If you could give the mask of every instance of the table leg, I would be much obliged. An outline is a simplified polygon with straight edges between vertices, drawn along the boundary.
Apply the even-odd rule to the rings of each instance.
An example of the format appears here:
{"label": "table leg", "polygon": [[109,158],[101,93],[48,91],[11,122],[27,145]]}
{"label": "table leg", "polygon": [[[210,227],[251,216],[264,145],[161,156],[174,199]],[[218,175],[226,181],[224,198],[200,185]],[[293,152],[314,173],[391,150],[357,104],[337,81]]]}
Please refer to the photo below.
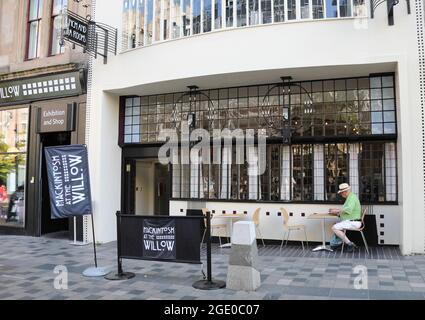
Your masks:
{"label": "table leg", "polygon": [[333,250],[329,247],[326,246],[325,235],[325,219],[322,219],[322,245],[317,247],[312,250],[313,252],[325,250],[328,251],[333,252]]}

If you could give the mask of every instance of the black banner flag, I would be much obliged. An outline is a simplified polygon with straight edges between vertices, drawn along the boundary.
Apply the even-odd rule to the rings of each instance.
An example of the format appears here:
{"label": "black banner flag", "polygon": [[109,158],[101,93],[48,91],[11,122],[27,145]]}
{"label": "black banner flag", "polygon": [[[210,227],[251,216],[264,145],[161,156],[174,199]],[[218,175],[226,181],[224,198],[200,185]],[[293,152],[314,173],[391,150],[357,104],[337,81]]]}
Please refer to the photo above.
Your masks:
{"label": "black banner flag", "polygon": [[51,209],[51,215],[52,219],[56,219],[65,218],[82,215],[87,215],[92,213],[89,172],[87,149],[85,145],[70,145],[68,146],[46,147],[45,152],[47,168]]}

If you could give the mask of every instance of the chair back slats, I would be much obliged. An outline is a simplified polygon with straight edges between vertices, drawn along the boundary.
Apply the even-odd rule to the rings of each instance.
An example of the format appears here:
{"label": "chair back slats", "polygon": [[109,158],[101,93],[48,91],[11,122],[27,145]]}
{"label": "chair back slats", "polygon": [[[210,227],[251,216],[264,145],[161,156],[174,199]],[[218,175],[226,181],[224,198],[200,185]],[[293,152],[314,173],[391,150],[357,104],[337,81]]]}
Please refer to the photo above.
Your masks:
{"label": "chair back slats", "polygon": [[258,225],[260,221],[260,208],[257,208],[253,214],[253,215],[252,219],[255,225]]}

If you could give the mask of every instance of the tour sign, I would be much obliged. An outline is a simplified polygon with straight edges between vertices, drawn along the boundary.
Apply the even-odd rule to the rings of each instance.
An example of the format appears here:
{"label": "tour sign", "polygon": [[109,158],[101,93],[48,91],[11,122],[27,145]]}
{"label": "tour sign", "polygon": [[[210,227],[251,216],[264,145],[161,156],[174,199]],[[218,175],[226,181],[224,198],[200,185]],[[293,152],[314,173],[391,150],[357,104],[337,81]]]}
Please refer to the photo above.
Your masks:
{"label": "tour sign", "polygon": [[67,27],[64,31],[64,38],[83,47],[87,47],[88,37],[88,24],[80,19],[79,19],[74,16],[68,15],[68,22]]}

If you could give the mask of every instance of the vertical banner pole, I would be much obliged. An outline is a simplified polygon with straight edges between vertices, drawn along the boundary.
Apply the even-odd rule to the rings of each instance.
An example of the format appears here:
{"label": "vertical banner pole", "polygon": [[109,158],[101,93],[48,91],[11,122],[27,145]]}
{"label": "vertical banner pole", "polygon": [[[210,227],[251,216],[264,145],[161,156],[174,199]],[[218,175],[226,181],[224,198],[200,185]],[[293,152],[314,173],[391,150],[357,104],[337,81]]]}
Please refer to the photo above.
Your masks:
{"label": "vertical banner pole", "polygon": [[74,246],[76,243],[76,218],[74,215],[73,220],[73,226],[74,242]]}
{"label": "vertical banner pole", "polygon": [[92,227],[93,244],[94,254],[95,267],[97,268],[98,267],[97,263],[97,259],[96,244],[95,235],[94,220],[93,213],[91,213]]}

